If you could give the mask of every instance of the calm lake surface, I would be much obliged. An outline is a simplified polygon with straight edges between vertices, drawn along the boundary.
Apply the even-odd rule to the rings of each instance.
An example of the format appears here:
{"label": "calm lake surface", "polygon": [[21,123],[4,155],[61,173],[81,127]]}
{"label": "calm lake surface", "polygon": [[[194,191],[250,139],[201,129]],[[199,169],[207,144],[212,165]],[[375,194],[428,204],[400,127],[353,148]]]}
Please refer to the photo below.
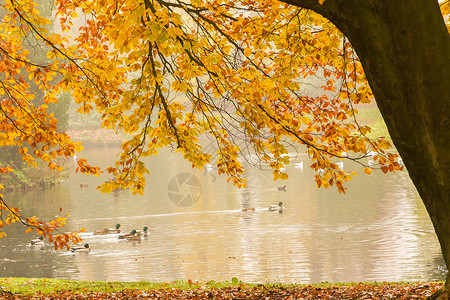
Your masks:
{"label": "calm lake surface", "polygon": [[[286,168],[289,180],[273,182],[271,173],[255,168],[248,168],[248,188],[238,190],[214,169],[195,170],[178,155],[168,151],[151,160],[151,173],[147,180],[147,188],[145,196],[133,196],[130,192],[122,190],[102,195],[95,187],[110,178],[106,174],[96,178],[74,173],[63,183],[50,189],[7,194],[6,200],[16,204],[28,216],[52,217],[61,213],[71,215],[65,230],[87,229],[81,236],[91,247],[91,252],[74,254],[63,251],[54,251],[51,245],[38,248],[30,246],[29,241],[36,235],[25,234],[23,226],[17,225],[6,228],[7,237],[0,240],[0,277],[44,277],[66,279],[116,281],[230,280],[234,276],[245,282],[311,283],[316,282],[444,280],[445,266],[435,234],[425,209],[406,172],[386,175],[378,171],[367,177],[362,171],[347,185],[349,189],[346,195],[339,195],[335,189],[317,189],[306,155],[299,154],[294,163]],[[112,227],[119,222],[124,232],[148,226],[151,233],[140,242],[119,241],[117,235],[94,236],[93,231]],[[87,147],[79,156],[88,159],[92,164],[104,167],[113,163],[117,149],[109,147]],[[286,209],[281,213],[268,211],[267,207],[282,201]],[[241,212],[244,207],[254,207],[256,212]],[[280,191],[276,188],[286,184],[286,191]],[[89,183],[89,187],[81,188],[80,182]]]}

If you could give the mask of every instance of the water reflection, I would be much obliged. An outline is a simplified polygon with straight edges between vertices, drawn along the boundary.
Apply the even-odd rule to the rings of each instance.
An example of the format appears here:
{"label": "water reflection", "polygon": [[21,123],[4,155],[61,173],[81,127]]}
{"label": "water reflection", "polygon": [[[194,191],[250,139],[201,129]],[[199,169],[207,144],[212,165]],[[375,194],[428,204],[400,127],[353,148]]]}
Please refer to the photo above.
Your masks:
{"label": "water reflection", "polygon": [[[286,170],[291,178],[285,183],[273,182],[271,173],[251,168],[248,173],[248,188],[238,190],[211,170],[193,170],[188,163],[170,153],[164,153],[151,161],[151,174],[148,180],[148,190],[143,198],[122,190],[111,194],[100,194],[95,187],[108,179],[107,176],[92,177],[76,174],[70,177],[65,183],[48,190],[33,191],[8,195],[23,209],[25,214],[49,217],[59,214],[59,209],[71,214],[67,229],[85,228],[89,231],[82,236],[92,249],[89,254],[56,252],[48,245],[40,249],[28,246],[31,236],[23,234],[24,229],[19,226],[8,228],[8,237],[0,241],[0,275],[6,276],[48,277],[87,280],[133,280],[170,281],[179,279],[206,280],[228,280],[234,276],[249,282],[297,282],[393,280],[443,280],[445,271],[440,249],[427,214],[406,174],[359,176],[349,184],[348,195],[340,195],[332,190],[318,190],[307,167],[302,170],[293,165]],[[168,184],[175,175],[188,172],[198,178],[201,185],[201,194],[193,206],[177,206],[168,197]],[[140,242],[119,241],[117,235],[93,236],[92,231],[115,226],[118,222],[126,232],[148,226],[151,233]],[[84,156],[96,164],[105,167],[114,160],[114,148],[93,148],[85,151]],[[286,209],[281,213],[267,211],[267,207],[282,201]],[[243,207],[253,207],[256,211],[242,212]],[[286,191],[278,191],[277,186],[287,184]],[[80,182],[88,182],[88,187],[80,188]]]}

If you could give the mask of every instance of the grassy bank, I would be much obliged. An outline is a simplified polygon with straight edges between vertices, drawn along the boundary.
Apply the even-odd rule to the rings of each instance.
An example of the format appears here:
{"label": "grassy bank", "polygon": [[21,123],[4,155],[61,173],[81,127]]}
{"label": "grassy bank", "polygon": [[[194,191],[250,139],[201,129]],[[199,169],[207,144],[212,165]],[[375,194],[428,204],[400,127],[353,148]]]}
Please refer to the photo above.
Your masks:
{"label": "grassy bank", "polygon": [[122,299],[298,299],[302,298],[313,299],[425,299],[443,286],[443,282],[418,283],[386,283],[351,283],[335,284],[325,283],[310,285],[271,284],[253,284],[240,282],[235,277],[231,281],[202,283],[189,281],[178,281],[167,283],[129,282],[114,282],[82,281],[47,279],[19,278],[0,278],[0,298],[9,299]]}

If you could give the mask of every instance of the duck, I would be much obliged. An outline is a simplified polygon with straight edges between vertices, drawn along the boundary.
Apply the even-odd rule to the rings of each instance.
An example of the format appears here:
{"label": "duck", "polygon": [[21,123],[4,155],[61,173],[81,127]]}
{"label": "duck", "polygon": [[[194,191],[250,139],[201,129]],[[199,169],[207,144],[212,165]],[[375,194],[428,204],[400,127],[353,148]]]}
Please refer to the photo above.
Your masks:
{"label": "duck", "polygon": [[132,230],[129,234],[121,235],[117,238],[121,239],[132,240],[136,240],[140,241],[141,240],[141,236],[140,234],[135,231],[137,230]]}
{"label": "duck", "polygon": [[280,201],[278,205],[270,205],[268,209],[270,211],[281,211],[286,208],[284,206],[283,208],[283,203],[281,202]]}
{"label": "duck", "polygon": [[88,187],[88,183],[80,183],[80,186],[81,188]]}
{"label": "duck", "polygon": [[39,238],[31,240],[30,243],[31,245],[36,246],[40,246],[44,245],[43,236],[40,236]]}
{"label": "duck", "polygon": [[245,212],[254,212],[255,210],[255,208],[242,208],[242,211]]}
{"label": "duck", "polygon": [[115,229],[113,228],[107,228],[102,230],[96,231],[95,230],[94,235],[103,235],[116,233],[120,233],[121,231],[118,229],[122,226],[120,224],[116,224]]}
{"label": "duck", "polygon": [[286,191],[286,185],[283,186],[276,188],[281,191]]}
{"label": "duck", "polygon": [[83,247],[73,247],[69,250],[71,250],[71,252],[84,253],[90,252],[90,248],[89,244],[86,243]]}
{"label": "duck", "polygon": [[147,236],[148,231],[148,227],[144,226],[146,227],[143,227],[143,230],[137,230],[136,233],[140,235],[145,237],[146,236]]}

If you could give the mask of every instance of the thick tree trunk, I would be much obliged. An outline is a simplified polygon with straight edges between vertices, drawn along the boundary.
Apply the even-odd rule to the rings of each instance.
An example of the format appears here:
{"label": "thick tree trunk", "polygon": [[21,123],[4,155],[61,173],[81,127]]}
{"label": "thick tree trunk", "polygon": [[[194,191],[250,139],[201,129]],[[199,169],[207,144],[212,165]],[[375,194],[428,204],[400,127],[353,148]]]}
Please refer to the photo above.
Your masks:
{"label": "thick tree trunk", "polygon": [[[324,5],[319,5],[317,0],[285,0],[290,4],[311,9],[329,19],[347,36],[358,54],[390,134],[425,205],[432,221],[441,246],[443,256],[448,269],[450,269],[450,128],[450,37],[441,15],[437,1],[429,0],[325,0]],[[450,279],[447,275],[446,288],[450,292]]]}

